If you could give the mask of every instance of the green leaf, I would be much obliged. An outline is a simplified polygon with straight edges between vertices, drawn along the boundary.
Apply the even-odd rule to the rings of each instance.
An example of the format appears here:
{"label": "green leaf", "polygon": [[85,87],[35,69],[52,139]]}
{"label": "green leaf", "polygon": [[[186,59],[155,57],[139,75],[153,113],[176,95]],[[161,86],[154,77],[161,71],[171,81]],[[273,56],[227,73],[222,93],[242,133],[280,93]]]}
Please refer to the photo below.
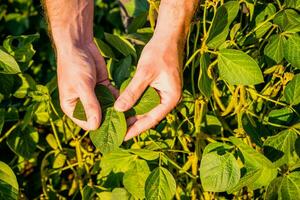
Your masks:
{"label": "green leaf", "polygon": [[264,143],[264,151],[266,156],[273,162],[276,167],[280,167],[284,164],[288,164],[291,160],[292,154],[295,149],[295,144],[297,137],[298,137],[296,132],[295,131],[291,129],[287,129],[287,130],[282,131],[274,136],[271,136],[266,139]]}
{"label": "green leaf", "polygon": [[272,181],[270,185],[268,187],[266,193],[265,199],[270,200],[278,200],[276,199],[283,200],[298,200],[300,195],[300,172],[296,171],[289,174],[282,176],[284,177],[279,177]]}
{"label": "green leaf", "polygon": [[101,166],[100,176],[106,176],[111,172],[117,173],[122,172],[126,172],[133,161],[134,162],[137,158],[137,156],[130,153],[124,150],[119,149],[110,153],[105,154],[101,159],[100,168]]}
{"label": "green leaf", "polygon": [[[99,102],[101,107],[102,113],[105,113],[105,110],[109,107],[113,106],[115,99],[113,95],[107,87],[103,85],[99,84],[95,86],[95,93],[97,98]],[[87,119],[86,114],[82,103],[79,99],[76,104],[75,108],[73,112],[73,117],[77,119],[86,121]]]}
{"label": "green leaf", "polygon": [[225,152],[232,148],[233,147],[225,143],[215,142],[213,143],[211,143],[206,146],[203,152],[203,156],[205,156],[205,155],[213,152],[217,152],[220,156],[221,153],[221,155],[227,153]]}
{"label": "green leaf", "polygon": [[205,191],[222,192],[229,190],[237,184],[240,178],[240,170],[237,162],[234,156],[230,153],[226,153],[223,155],[219,155],[215,152],[205,154],[202,158],[200,168],[200,177],[202,185]]}
{"label": "green leaf", "polygon": [[20,72],[21,72],[20,68],[18,64],[14,58],[10,55],[4,51],[0,48],[0,73],[7,74],[16,74]]}
{"label": "green leaf", "polygon": [[28,74],[18,74],[18,76],[19,76],[21,80],[21,84],[19,88],[15,91],[14,96],[14,97],[19,98],[25,98],[27,95],[29,90],[32,89],[32,90],[36,88],[35,87],[36,84],[33,78]]}
{"label": "green leaf", "polygon": [[[148,87],[144,92],[140,98],[136,103],[131,110],[129,110],[127,114],[130,116],[136,115],[140,115],[144,114],[148,112],[160,104],[160,97],[156,90],[154,88],[150,87]],[[122,83],[120,90],[120,92],[123,92],[128,85],[131,79],[128,79]]]}
{"label": "green leaf", "polygon": [[294,8],[299,10],[300,8],[300,0],[285,0],[286,4],[286,6],[290,8]]}
{"label": "green leaf", "polygon": [[4,162],[0,161],[0,199],[12,200],[16,200],[18,199],[19,187],[16,176],[15,175],[11,168],[6,164]]}
{"label": "green leaf", "polygon": [[159,158],[160,152],[153,151],[146,149],[128,149],[129,152],[134,154],[144,159],[149,161],[151,160],[155,160]]}
{"label": "green leaf", "polygon": [[291,9],[286,9],[277,14],[276,17],[274,19],[274,23],[278,25],[283,31],[290,33],[295,33],[300,31],[300,16],[295,10]]}
{"label": "green leaf", "polygon": [[271,22],[266,22],[268,23],[263,22],[257,25],[259,27],[255,32],[255,37],[258,39],[263,37],[269,30],[273,25]]}
{"label": "green leaf", "polygon": [[119,61],[118,66],[116,66],[113,72],[113,79],[117,86],[120,86],[125,80],[129,78],[131,73],[134,71],[134,67],[132,65],[132,58],[131,56],[127,56],[127,57]]}
{"label": "green leaf", "polygon": [[82,195],[82,200],[92,200],[96,198],[94,197],[96,192],[91,186],[87,185],[83,188]]}
{"label": "green leaf", "polygon": [[114,58],[114,59],[116,58],[114,53],[110,46],[103,41],[99,39],[96,39],[95,37],[96,44],[101,53],[102,56],[108,58]]}
{"label": "green leaf", "polygon": [[284,95],[286,102],[292,105],[296,105],[300,103],[300,74],[296,74],[293,79],[288,83],[284,91]]}
{"label": "green leaf", "polygon": [[126,189],[122,188],[114,188],[112,192],[111,200],[128,200],[130,199],[130,195]]}
{"label": "green leaf", "polygon": [[284,56],[284,45],[285,41],[286,41],[284,37],[280,35],[273,35],[269,40],[269,41],[264,50],[264,55],[273,60],[277,63],[279,63],[283,60]]}
{"label": "green leaf", "polygon": [[[230,141],[236,146],[238,147],[241,152],[243,156],[244,164],[247,171],[247,173],[252,173],[252,177],[246,174],[247,178],[244,178],[243,182],[249,183],[248,185],[244,185],[254,190],[261,187],[269,185],[269,184],[277,175],[277,170],[276,168],[271,161],[267,159],[264,155],[256,151],[247,145],[241,140],[237,138],[233,137],[229,137]],[[257,176],[256,180],[252,182],[247,181],[247,179],[251,179],[251,181],[253,176]],[[254,171],[256,172],[251,172]],[[256,174],[258,173],[259,175]]]}
{"label": "green leaf", "polygon": [[208,54],[202,54],[200,58],[200,71],[198,79],[198,87],[200,91],[206,98],[210,98],[210,97],[212,93],[212,81],[208,76],[208,72],[207,72],[210,60],[210,58]]}
{"label": "green leaf", "polygon": [[300,36],[299,36],[296,34],[295,34],[289,38],[285,43],[284,48],[284,56],[287,61],[295,68],[300,69]]}
{"label": "green leaf", "polygon": [[283,108],[279,109],[275,109],[270,112],[268,116],[270,122],[280,124],[286,125],[291,122],[291,121],[293,118],[293,111],[289,108]]}
{"label": "green leaf", "polygon": [[153,200],[160,199],[167,200],[172,199],[175,194],[176,190],[176,183],[174,178],[170,172],[166,169],[162,167],[156,167],[151,173],[148,177],[146,181],[145,188],[145,193],[146,199]]}
{"label": "green leaf", "polygon": [[127,190],[130,193],[135,197],[139,199],[144,199],[145,197],[145,190],[144,192],[145,184],[146,180],[150,173],[150,170],[146,161],[144,160],[137,160],[134,162],[132,162],[130,166],[128,171],[126,171],[123,177],[123,184],[124,186]]}
{"label": "green leaf", "polygon": [[107,33],[105,33],[105,38],[106,42],[110,44],[110,45],[116,49],[122,54],[125,56],[133,55],[132,56],[134,57],[135,61],[137,57],[135,49],[131,43],[124,38],[120,36]]}
{"label": "green leaf", "polygon": [[255,25],[257,26],[261,23],[265,21],[265,19],[269,18],[270,17],[276,13],[276,8],[274,4],[275,3],[268,3],[262,11],[256,16],[255,21]]}
{"label": "green leaf", "polygon": [[207,39],[207,46],[211,48],[218,48],[226,39],[228,35],[229,31],[229,27],[237,15],[239,10],[239,2],[237,1],[229,1],[224,4],[218,8],[215,18],[213,21],[212,26],[211,24],[209,35]]}
{"label": "green leaf", "polygon": [[67,157],[66,155],[62,153],[57,153],[59,154],[56,154],[54,159],[52,167],[55,169],[62,168],[64,165],[66,161]]}
{"label": "green leaf", "polygon": [[[3,46],[9,54],[13,56],[18,62],[27,62],[31,61],[32,58],[35,53],[35,51],[33,48],[32,42],[33,42],[39,38],[39,34],[33,34],[31,35],[12,36],[8,36],[5,40],[4,39]],[[11,43],[16,42],[17,44],[17,46],[16,46]]]}
{"label": "green leaf", "polygon": [[122,143],[124,139],[127,130],[127,126],[125,116],[123,113],[117,111],[113,108],[108,108],[104,116],[104,120],[100,127],[96,130],[90,132],[90,137],[92,141],[96,148],[100,150],[100,152],[104,154],[116,150]]}
{"label": "green leaf", "polygon": [[26,159],[30,159],[35,151],[36,148],[39,140],[39,136],[38,132],[31,127],[27,127],[24,129],[20,129],[22,128],[18,127],[11,133],[7,139],[7,144],[13,152],[20,156],[24,157]]}
{"label": "green leaf", "polygon": [[242,51],[230,49],[223,49],[219,51],[218,60],[218,65],[220,76],[223,80],[227,81],[229,84],[234,85],[253,85],[261,83],[264,81],[262,73],[258,65],[255,60]]}
{"label": "green leaf", "polygon": [[127,14],[131,17],[136,17],[143,13],[148,11],[149,7],[148,2],[147,0],[137,0],[139,1],[133,0],[120,0],[120,1],[126,10]]}

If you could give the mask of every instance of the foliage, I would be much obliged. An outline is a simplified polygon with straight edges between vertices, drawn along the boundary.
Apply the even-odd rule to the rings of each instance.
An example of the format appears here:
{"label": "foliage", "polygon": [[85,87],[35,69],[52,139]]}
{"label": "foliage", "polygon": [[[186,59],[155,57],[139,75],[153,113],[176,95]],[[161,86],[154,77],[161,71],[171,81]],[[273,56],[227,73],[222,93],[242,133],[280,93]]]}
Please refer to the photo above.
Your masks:
{"label": "foliage", "polygon": [[[96,86],[95,91],[103,110],[103,125],[96,131],[84,132],[62,113],[59,105],[56,78],[55,58],[47,32],[47,26],[43,17],[40,2],[25,0],[3,0],[0,6],[0,36],[2,43],[0,50],[0,148],[2,153],[0,160],[0,198],[13,199],[136,199],[275,199],[297,199],[300,195],[300,159],[299,119],[300,105],[300,49],[300,0],[294,0],[203,0],[200,4],[188,35],[184,56],[183,75],[184,79],[182,100],[176,108],[156,127],[127,142],[122,142],[126,131],[126,117],[146,112],[159,103],[159,96],[153,88],[148,88],[133,109],[123,114],[113,109],[114,97],[104,86]],[[95,0],[95,40],[101,53],[106,58],[110,81],[122,91],[133,76],[142,49],[153,34],[159,2],[153,0],[125,1],[123,7],[126,11],[128,26],[124,27],[120,15],[120,8],[117,1]],[[86,119],[82,105],[78,100],[74,114],[75,118]]]}

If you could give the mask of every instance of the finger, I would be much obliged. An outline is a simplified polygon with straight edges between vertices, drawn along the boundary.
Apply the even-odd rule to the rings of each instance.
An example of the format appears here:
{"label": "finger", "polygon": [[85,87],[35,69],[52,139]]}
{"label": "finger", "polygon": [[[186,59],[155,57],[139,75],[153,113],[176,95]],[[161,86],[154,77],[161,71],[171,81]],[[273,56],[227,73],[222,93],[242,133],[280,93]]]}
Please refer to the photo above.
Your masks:
{"label": "finger", "polygon": [[145,76],[143,72],[138,70],[135,75],[132,79],[129,84],[124,91],[125,92],[122,92],[117,100],[114,105],[115,109],[121,112],[123,112],[129,110],[136,102],[143,93],[149,84],[150,84],[151,80],[148,74],[148,78],[146,77]]}
{"label": "finger", "polygon": [[136,116],[132,116],[134,117],[130,117],[125,121],[127,122],[127,126],[129,127],[133,124],[138,120],[138,117]]}
{"label": "finger", "polygon": [[72,98],[68,99],[64,98],[61,98],[61,107],[64,113],[76,124],[85,130],[89,130],[89,127],[87,122],[86,121],[82,121],[77,119],[73,117],[73,113],[77,102],[78,100],[78,98]]}
{"label": "finger", "polygon": [[159,123],[175,106],[177,104],[159,104],[159,105],[146,114],[141,116],[137,116],[138,120],[129,128],[124,140],[126,141],[153,127]]}
{"label": "finger", "polygon": [[91,87],[87,85],[85,86],[84,87],[83,85],[78,88],[78,94],[80,95],[80,99],[83,105],[87,118],[87,129],[90,130],[94,130],[98,128],[100,124],[101,118],[101,111],[100,106],[95,93],[94,91],[94,87]]}

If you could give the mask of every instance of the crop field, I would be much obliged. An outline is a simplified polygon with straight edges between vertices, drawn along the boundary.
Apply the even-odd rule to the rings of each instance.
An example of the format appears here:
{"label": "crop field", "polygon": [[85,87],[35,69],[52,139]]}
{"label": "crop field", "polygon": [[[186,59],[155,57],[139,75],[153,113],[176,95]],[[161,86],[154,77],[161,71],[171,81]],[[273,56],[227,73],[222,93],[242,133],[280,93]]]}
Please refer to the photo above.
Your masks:
{"label": "crop field", "polygon": [[[56,58],[48,32],[48,27],[41,2],[37,0],[0,0],[0,200],[29,199],[68,199],[133,200],[137,199],[162,200],[178,199],[193,200],[237,199],[300,200],[300,11],[300,0],[201,0],[190,27],[182,57],[182,98],[176,107],[155,127],[128,141],[123,141],[127,130],[126,118],[147,112],[160,103],[160,97],[155,89],[148,87],[134,107],[125,113],[118,112],[112,107],[116,99],[104,85],[96,85],[95,92],[102,108],[102,125],[95,131],[85,131],[75,124],[62,112],[59,100],[56,72]],[[95,0],[94,29],[94,41],[105,59],[111,84],[122,92],[133,77],[142,49],[153,36],[160,0],[126,0],[121,7],[118,0]],[[79,100],[72,116],[86,121],[86,114],[82,104]]]}

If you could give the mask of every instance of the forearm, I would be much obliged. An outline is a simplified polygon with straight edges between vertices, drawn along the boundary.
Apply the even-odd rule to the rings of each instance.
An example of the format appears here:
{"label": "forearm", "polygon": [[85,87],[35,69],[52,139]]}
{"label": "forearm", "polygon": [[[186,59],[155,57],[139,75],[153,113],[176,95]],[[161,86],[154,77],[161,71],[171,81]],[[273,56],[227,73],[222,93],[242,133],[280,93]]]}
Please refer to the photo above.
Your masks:
{"label": "forearm", "polygon": [[200,0],[161,0],[158,16],[157,25],[154,34],[153,38],[158,38],[162,41],[182,44],[188,32],[191,20],[194,14],[199,1]]}
{"label": "forearm", "polygon": [[69,47],[72,48],[72,46],[79,46],[93,41],[93,26],[94,4],[94,0],[45,0],[44,5],[48,19],[49,25],[51,32],[52,37],[57,51],[60,51],[61,49],[68,50]]}

